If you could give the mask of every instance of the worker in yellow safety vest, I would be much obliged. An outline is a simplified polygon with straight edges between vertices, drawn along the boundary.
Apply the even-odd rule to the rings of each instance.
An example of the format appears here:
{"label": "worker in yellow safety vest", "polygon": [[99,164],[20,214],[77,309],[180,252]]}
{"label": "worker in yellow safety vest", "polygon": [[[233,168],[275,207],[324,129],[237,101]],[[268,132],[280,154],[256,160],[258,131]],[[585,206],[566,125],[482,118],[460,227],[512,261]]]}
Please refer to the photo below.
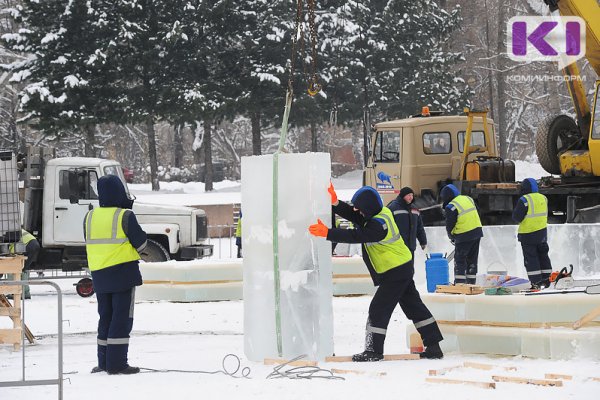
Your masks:
{"label": "worker in yellow safety vest", "polygon": [[455,248],[454,260],[455,264],[454,271],[454,283],[462,283],[475,284],[476,276],[478,269],[478,256],[481,236],[483,238],[483,233],[482,226],[476,205],[474,201],[471,197],[465,195],[461,195],[456,186],[452,184],[443,187],[440,195],[443,201],[443,207],[445,214],[445,220],[447,233]]}
{"label": "worker in yellow safety vest", "polygon": [[352,360],[358,362],[382,360],[387,329],[393,311],[398,303],[408,319],[412,320],[426,347],[425,351],[420,354],[422,358],[442,358],[443,354],[439,344],[443,337],[435,319],[422,301],[413,281],[414,269],[411,251],[404,242],[390,210],[384,206],[378,192],[372,187],[364,186],[354,194],[351,205],[338,199],[332,184],[329,185],[329,191],[334,213],[353,223],[353,228],[345,229],[335,227],[329,228],[319,219],[317,223],[310,226],[309,231],[312,235],[325,238],[331,242],[344,243],[358,243],[362,245],[363,259],[370,273],[377,290],[370,304],[366,329],[365,350],[361,353],[353,355]]}
{"label": "worker in yellow safety vest", "polygon": [[526,178],[521,185],[521,196],[517,202],[512,215],[513,219],[519,224],[518,233],[518,240],[520,241],[523,252],[525,266],[530,282],[535,286],[546,286],[549,284],[548,280],[552,271],[552,267],[549,255],[549,247],[547,241],[547,229],[548,201],[546,197],[538,192],[538,185],[534,178]]}
{"label": "worker in yellow safety vest", "polygon": [[[34,265],[37,261],[40,250],[40,245],[37,239],[30,233],[22,228],[21,233],[21,238],[20,242],[25,245],[25,255],[27,255],[27,258],[25,262],[23,271],[21,275],[21,280],[29,280],[29,271]],[[23,290],[23,294],[25,299],[31,299],[30,289],[29,285],[25,285]],[[9,251],[12,255],[16,253],[14,243],[9,246]]]}
{"label": "worker in yellow safety vest", "polygon": [[141,370],[137,367],[128,366],[128,357],[129,337],[133,324],[133,312],[135,301],[135,287],[143,284],[139,268],[140,253],[146,247],[147,237],[138,222],[132,209],[133,201],[128,195],[120,178],[114,175],[106,175],[97,180],[97,185],[100,207],[90,210],[86,215],[84,221],[84,231],[88,264],[98,302],[99,321],[98,325],[97,346],[98,365],[92,369],[92,373],[103,372],[110,374],[135,374]]}
{"label": "worker in yellow safety vest", "polygon": [[236,227],[235,233],[237,250],[237,258],[242,258],[242,211],[240,210],[238,221]]}

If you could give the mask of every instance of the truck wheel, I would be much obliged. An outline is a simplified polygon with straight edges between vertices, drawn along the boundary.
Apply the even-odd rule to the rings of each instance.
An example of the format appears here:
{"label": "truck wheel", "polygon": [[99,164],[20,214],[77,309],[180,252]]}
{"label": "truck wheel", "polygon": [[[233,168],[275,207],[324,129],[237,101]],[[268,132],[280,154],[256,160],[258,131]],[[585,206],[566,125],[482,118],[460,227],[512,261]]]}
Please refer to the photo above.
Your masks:
{"label": "truck wheel", "polygon": [[570,117],[565,115],[549,116],[545,118],[539,126],[535,136],[535,147],[537,156],[540,163],[545,170],[552,174],[561,174],[560,163],[560,155],[565,151],[579,149],[582,138],[580,131],[574,120]]}
{"label": "truck wheel", "polygon": [[75,285],[76,287],[76,291],[78,295],[85,298],[87,297],[91,297],[94,293],[94,291],[92,281],[90,278],[83,278]]}
{"label": "truck wheel", "polygon": [[170,256],[168,251],[158,242],[154,240],[148,239],[146,247],[140,254],[142,260],[146,262],[162,262],[170,260]]}

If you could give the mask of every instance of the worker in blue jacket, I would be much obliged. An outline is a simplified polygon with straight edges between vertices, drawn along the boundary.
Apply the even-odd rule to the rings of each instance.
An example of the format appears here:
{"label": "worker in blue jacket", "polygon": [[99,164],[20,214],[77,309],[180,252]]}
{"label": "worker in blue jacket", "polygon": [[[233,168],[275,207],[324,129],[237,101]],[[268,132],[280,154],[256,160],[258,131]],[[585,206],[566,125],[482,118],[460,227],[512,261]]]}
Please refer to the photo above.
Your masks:
{"label": "worker in blue jacket", "polygon": [[363,187],[354,194],[351,205],[339,200],[331,184],[329,190],[333,207],[335,213],[353,223],[353,229],[329,228],[320,220],[309,228],[309,232],[315,236],[323,237],[332,242],[345,243],[361,243],[364,261],[370,273],[374,283],[378,288],[370,304],[366,328],[365,351],[353,356],[352,360],[358,362],[382,360],[388,323],[398,303],[408,319],[412,320],[421,337],[426,348],[421,354],[421,358],[442,358],[443,354],[439,344],[443,338],[436,321],[421,299],[413,279],[414,271],[411,253],[400,235],[391,212],[383,203],[376,190],[368,186]]}
{"label": "worker in blue jacket", "polygon": [[417,239],[422,250],[425,250],[427,245],[427,238],[420,212],[418,208],[413,205],[414,197],[414,192],[412,188],[408,187],[403,187],[396,199],[392,200],[387,206],[393,214],[401,235],[405,243],[411,251],[414,259],[414,254],[416,247]]}
{"label": "worker in blue jacket", "polygon": [[105,371],[109,374],[135,374],[141,370],[137,367],[128,366],[128,358],[129,336],[132,329],[135,298],[135,287],[143,284],[139,268],[140,253],[146,246],[147,237],[138,222],[132,210],[133,200],[128,197],[121,179],[113,174],[99,178],[97,185],[100,207],[93,209],[86,214],[84,222],[84,230],[88,263],[98,303],[98,311],[99,317],[97,343],[98,365],[92,369],[92,373]]}
{"label": "worker in blue jacket", "polygon": [[521,196],[517,202],[512,215],[513,220],[519,223],[518,234],[518,239],[521,244],[523,252],[525,266],[530,282],[534,285],[538,286],[542,285],[547,286],[552,269],[551,261],[548,255],[549,251],[549,247],[547,243],[547,227],[548,201],[546,197],[538,192],[538,186],[536,181],[532,178],[526,178],[521,185]]}
{"label": "worker in blue jacket", "polygon": [[471,197],[465,195],[461,195],[455,185],[450,184],[443,187],[441,193],[445,215],[447,233],[451,241],[455,246],[455,253],[454,257],[455,265],[454,273],[455,279],[455,283],[463,283],[474,284],[476,280],[476,276],[478,269],[478,258],[480,241],[483,236],[482,226],[476,205],[474,201]]}

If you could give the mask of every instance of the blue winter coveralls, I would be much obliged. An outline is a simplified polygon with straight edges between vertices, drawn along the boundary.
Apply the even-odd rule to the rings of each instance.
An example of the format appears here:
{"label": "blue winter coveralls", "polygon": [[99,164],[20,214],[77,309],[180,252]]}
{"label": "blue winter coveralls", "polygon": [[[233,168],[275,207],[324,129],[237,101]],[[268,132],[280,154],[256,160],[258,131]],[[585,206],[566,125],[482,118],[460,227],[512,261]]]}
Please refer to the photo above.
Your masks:
{"label": "blue winter coveralls", "polygon": [[[446,228],[448,236],[455,246],[455,253],[454,257],[455,267],[454,269],[455,283],[463,283],[474,284],[476,280],[476,276],[478,269],[478,257],[480,240],[483,236],[483,232],[477,209],[473,199],[467,196],[462,196],[458,190],[452,183],[443,187],[441,193],[446,222]],[[459,202],[465,202],[461,206]]]}
{"label": "blue winter coveralls", "polygon": [[[544,196],[538,193],[538,186],[536,181],[532,178],[526,178],[521,185],[521,195],[513,211],[512,218],[521,225],[519,230],[518,237],[522,247],[525,266],[529,279],[532,284],[538,284],[547,280],[552,272],[552,267],[550,259],[548,255],[549,251],[549,247],[547,243],[547,215],[548,211],[547,200]],[[528,229],[522,229],[524,224],[530,219],[539,218],[541,221]],[[540,210],[536,210],[534,206],[537,197],[538,202]]]}
{"label": "blue winter coveralls", "polygon": [[[363,259],[368,269],[374,284],[378,288],[370,304],[366,329],[365,351],[379,354],[383,354],[388,323],[397,304],[399,304],[403,312],[414,324],[421,336],[425,346],[436,346],[443,338],[441,332],[434,318],[422,301],[413,281],[414,271],[413,260],[400,235],[391,213],[383,204],[379,195],[373,188],[366,186],[357,191],[352,200],[353,206],[341,201],[333,209],[335,213],[353,223],[354,229],[344,229],[332,227],[328,231],[327,240],[342,243],[362,243]],[[367,249],[368,247],[382,243],[388,234],[388,228],[397,239],[398,245],[405,248],[409,259],[404,263],[393,267],[381,273],[376,272],[381,266],[374,265]]]}
{"label": "blue winter coveralls", "polygon": [[[89,264],[94,288],[98,302],[98,311],[99,317],[97,343],[98,369],[113,373],[125,371],[129,368],[128,359],[129,336],[132,329],[135,291],[135,287],[143,284],[139,266],[139,254],[146,246],[147,237],[138,222],[134,213],[131,209],[134,200],[129,199],[120,178],[113,175],[100,177],[97,183],[100,208],[89,211],[84,219],[84,231]],[[128,258],[133,260],[111,265],[111,260]],[[98,265],[98,257],[106,256],[105,260]],[[94,214],[104,216],[104,219],[94,218]],[[107,215],[111,221],[105,220]],[[102,249],[107,249],[104,255]],[[105,246],[104,248],[91,246]]]}

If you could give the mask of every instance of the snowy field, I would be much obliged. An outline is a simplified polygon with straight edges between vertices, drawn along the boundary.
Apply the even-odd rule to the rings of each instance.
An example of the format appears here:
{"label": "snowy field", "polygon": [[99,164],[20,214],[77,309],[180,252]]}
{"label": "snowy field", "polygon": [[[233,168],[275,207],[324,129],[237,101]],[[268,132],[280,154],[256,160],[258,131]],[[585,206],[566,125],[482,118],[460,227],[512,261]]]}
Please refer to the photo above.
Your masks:
{"label": "snowy field", "polygon": [[[91,368],[96,365],[96,343],[97,305],[95,297],[84,299],[76,295],[71,280],[59,280],[63,290],[65,399],[105,400],[110,399],[142,399],[146,400],[223,398],[228,399],[375,399],[379,398],[438,399],[453,397],[459,399],[571,399],[576,400],[597,399],[600,392],[600,382],[585,379],[589,377],[600,377],[600,362],[585,359],[554,361],[516,357],[494,357],[475,355],[447,354],[443,360],[393,361],[374,363],[321,363],[320,367],[326,369],[337,368],[363,372],[359,374],[337,374],[345,380],[336,380],[315,378],[310,380],[266,379],[274,367],[248,361],[244,356],[243,341],[243,301],[200,303],[138,302],[135,309],[135,319],[129,355],[131,365],[158,370],[177,370],[181,372],[151,372],[146,370],[135,376],[109,376],[104,373],[90,374]],[[50,287],[32,287],[32,299],[26,302],[26,322],[38,338],[36,345],[26,345],[26,378],[31,379],[51,379],[57,376],[57,344],[56,297]],[[215,204],[239,201],[239,182],[217,183],[214,193],[204,194],[202,184],[161,183],[161,193],[151,193],[148,185],[130,185],[140,201],[168,204]],[[335,351],[337,355],[350,355],[363,350],[364,331],[370,296],[333,298]],[[504,375],[543,379],[545,373],[574,374],[574,381],[565,380],[562,387],[545,387],[498,382],[495,390],[462,385],[445,385],[425,382],[429,370],[460,365],[465,361],[492,364],[498,367],[490,371],[463,368],[451,371],[442,377],[474,381],[491,382],[491,375]],[[386,343],[386,354],[407,353],[405,331],[408,322],[398,308],[390,321]],[[0,388],[0,400],[41,400],[57,398],[56,386],[30,387]],[[0,382],[22,379],[22,354],[12,351],[12,346],[0,345]],[[242,378],[240,370],[233,375],[238,379],[224,374],[187,373],[182,371],[217,371],[223,369],[222,360],[228,354],[236,354],[241,360],[241,367],[249,367],[248,378]],[[349,199],[360,184],[360,172],[355,172],[333,180],[341,199]],[[517,179],[544,175],[538,164],[517,164]],[[225,367],[233,373],[237,365],[231,357]],[[0,316],[0,328],[8,327],[8,318]],[[504,371],[503,366],[517,367],[516,371]]]}

